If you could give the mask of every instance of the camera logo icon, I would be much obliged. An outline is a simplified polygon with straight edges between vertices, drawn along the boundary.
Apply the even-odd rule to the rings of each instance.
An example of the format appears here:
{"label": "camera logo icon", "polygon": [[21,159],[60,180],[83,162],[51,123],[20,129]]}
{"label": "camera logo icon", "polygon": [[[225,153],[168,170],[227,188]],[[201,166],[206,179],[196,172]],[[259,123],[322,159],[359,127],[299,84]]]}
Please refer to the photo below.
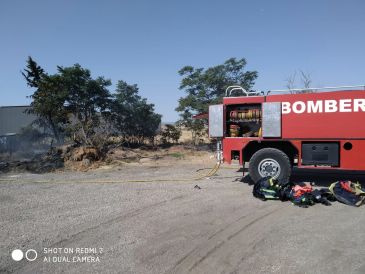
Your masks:
{"label": "camera logo icon", "polygon": [[[12,251],[11,256],[14,261],[20,261],[24,258],[24,254],[22,250],[18,249],[16,249]],[[36,250],[32,249],[30,249],[25,252],[25,258],[29,261],[31,262],[37,259],[38,254],[37,254]]]}

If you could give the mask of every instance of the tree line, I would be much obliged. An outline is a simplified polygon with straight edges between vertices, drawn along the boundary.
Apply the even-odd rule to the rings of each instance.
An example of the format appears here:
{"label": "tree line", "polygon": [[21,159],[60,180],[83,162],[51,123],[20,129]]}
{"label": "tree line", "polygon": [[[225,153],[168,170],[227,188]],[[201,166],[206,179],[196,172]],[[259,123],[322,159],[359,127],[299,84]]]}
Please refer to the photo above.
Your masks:
{"label": "tree line", "polygon": [[26,67],[22,73],[28,86],[35,89],[33,94],[29,96],[32,100],[29,112],[36,114],[38,118],[35,123],[51,132],[59,144],[64,138],[71,138],[74,142],[84,145],[97,145],[109,136],[117,135],[123,142],[143,143],[146,139],[153,140],[161,121],[161,115],[155,113],[154,104],[148,103],[146,98],[142,98],[139,94],[139,87],[135,84],[131,85],[119,79],[115,91],[112,95],[109,89],[111,81],[101,76],[93,78],[90,71],[78,64],[68,67],[58,66],[56,74],[49,74],[30,57],[26,61]]}
{"label": "tree line", "polygon": [[[110,92],[111,81],[101,76],[93,78],[90,71],[78,64],[68,67],[57,66],[57,72],[53,74],[48,73],[30,57],[26,60],[26,67],[22,72],[28,86],[34,89],[34,93],[30,97],[32,101],[30,111],[38,116],[36,123],[51,132],[58,143],[65,138],[70,138],[77,143],[88,145],[94,145],[102,140],[107,140],[106,136],[118,136],[122,142],[133,143],[142,143],[148,140],[153,141],[161,121],[161,115],[155,113],[154,104],[148,103],[146,98],[142,98],[139,94],[139,87],[135,84],[129,84],[122,80],[118,81],[114,93]],[[161,135],[162,143],[177,142],[182,133],[179,127],[183,127],[191,131],[193,142],[196,143],[199,138],[206,133],[207,119],[194,119],[194,115],[207,112],[209,105],[220,103],[228,86],[239,85],[250,92],[259,73],[246,70],[247,63],[245,59],[230,58],[220,65],[207,68],[195,68],[187,65],[177,72],[182,77],[179,89],[186,94],[179,99],[176,110],[180,116],[178,127],[172,126],[167,126]]]}

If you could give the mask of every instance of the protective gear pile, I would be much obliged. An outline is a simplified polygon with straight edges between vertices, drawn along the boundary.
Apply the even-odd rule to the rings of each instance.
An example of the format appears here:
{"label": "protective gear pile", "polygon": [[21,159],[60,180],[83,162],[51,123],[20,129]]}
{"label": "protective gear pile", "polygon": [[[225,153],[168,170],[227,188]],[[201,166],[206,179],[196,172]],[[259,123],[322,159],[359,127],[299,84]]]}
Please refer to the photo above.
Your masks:
{"label": "protective gear pile", "polygon": [[294,205],[305,208],[313,205],[317,203],[323,204],[327,206],[331,205],[331,202],[338,201],[345,204],[358,207],[365,202],[365,193],[360,184],[349,181],[341,181],[335,182],[328,188],[321,188],[317,189],[313,188],[314,184],[313,183],[305,182],[296,184],[290,183],[282,184],[278,181],[270,177],[265,177],[256,182],[253,189],[253,196],[264,201],[267,200],[272,200],[291,201]]}

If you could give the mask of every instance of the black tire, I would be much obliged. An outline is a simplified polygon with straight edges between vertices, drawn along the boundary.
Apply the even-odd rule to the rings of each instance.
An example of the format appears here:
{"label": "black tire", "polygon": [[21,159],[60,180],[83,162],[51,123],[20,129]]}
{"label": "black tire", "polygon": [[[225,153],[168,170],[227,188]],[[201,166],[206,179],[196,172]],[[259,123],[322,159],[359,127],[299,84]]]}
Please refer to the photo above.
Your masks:
{"label": "black tire", "polygon": [[[288,183],[291,173],[291,164],[288,156],[282,151],[278,149],[272,148],[264,148],[257,151],[251,158],[249,164],[249,174],[252,180],[255,182],[264,177],[270,176],[275,178],[281,183]],[[275,174],[274,176],[271,174]]]}

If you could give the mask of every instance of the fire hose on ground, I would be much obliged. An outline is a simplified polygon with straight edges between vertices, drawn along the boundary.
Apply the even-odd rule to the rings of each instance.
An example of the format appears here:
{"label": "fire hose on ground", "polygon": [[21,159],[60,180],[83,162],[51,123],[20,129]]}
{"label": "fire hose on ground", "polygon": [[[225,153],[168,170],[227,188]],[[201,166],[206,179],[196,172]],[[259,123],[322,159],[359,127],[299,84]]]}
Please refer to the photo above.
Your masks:
{"label": "fire hose on ground", "polygon": [[[145,179],[123,180],[81,180],[79,181],[67,180],[68,183],[134,183],[155,182],[180,182],[197,181],[214,176],[217,172],[219,169],[221,165],[221,163],[217,162],[211,170],[206,174],[200,175],[196,177],[188,178],[173,178]],[[62,181],[54,180],[31,180],[32,183],[45,183],[56,182],[60,182]],[[12,182],[19,181],[19,180],[11,178],[7,178],[9,179],[0,179],[1,182]],[[23,180],[27,182],[27,179]]]}
{"label": "fire hose on ground", "polygon": [[[222,145],[221,141],[218,141],[217,144],[216,156],[217,160],[216,164],[210,170],[207,174],[205,174],[190,178],[169,178],[149,179],[145,179],[123,180],[90,180],[74,181],[68,180],[67,183],[102,183],[133,183],[156,182],[169,182],[173,181],[178,182],[199,181],[205,178],[209,178],[215,175],[221,167],[223,161],[222,152]],[[40,180],[34,181],[32,179],[31,183],[42,183],[59,182],[54,180],[43,180],[45,181]],[[19,180],[8,178],[10,179],[0,179],[1,182],[6,182],[17,181]],[[236,169],[234,168],[229,168],[225,167],[228,169]],[[200,169],[195,172],[197,172],[204,169]]]}

